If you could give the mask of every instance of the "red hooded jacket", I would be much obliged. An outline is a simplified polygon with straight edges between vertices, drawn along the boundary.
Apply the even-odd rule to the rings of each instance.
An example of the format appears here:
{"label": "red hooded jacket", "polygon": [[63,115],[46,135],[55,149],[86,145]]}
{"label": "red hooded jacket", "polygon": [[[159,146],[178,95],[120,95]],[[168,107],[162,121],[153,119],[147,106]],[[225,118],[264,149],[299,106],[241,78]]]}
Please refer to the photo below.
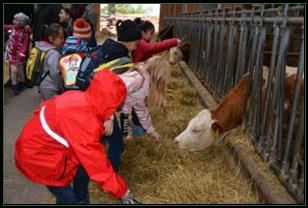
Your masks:
{"label": "red hooded jacket", "polygon": [[[108,70],[103,70],[96,73],[89,87],[86,91],[68,91],[47,101],[42,102],[41,104],[24,127],[15,145],[15,162],[18,169],[31,181],[51,186],[63,187],[71,183],[77,171],[77,167],[80,163],[84,168],[92,180],[99,184],[100,187],[115,197],[120,198],[127,192],[127,186],[124,180],[115,172],[106,156],[105,150],[103,146],[100,142],[100,138],[104,133],[103,121],[109,119],[116,109],[125,99],[127,92],[125,85],[121,79],[112,72]],[[69,147],[67,147],[56,140],[54,136],[48,132],[43,120],[45,120],[50,130],[51,130],[66,141]]]}
{"label": "red hooded jacket", "polygon": [[139,41],[139,44],[137,49],[133,51],[132,55],[134,64],[135,63],[145,61],[153,55],[161,52],[177,45],[177,39],[175,38],[171,38],[173,39],[168,39],[158,43],[150,43],[143,39]]}

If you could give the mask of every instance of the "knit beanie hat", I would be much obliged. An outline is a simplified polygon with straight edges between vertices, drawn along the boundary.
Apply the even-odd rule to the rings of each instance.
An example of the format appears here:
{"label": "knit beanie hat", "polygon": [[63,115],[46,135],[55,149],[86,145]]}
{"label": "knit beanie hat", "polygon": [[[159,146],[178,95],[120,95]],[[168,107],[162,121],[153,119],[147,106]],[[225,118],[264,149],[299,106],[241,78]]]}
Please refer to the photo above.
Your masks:
{"label": "knit beanie hat", "polygon": [[123,21],[119,20],[116,25],[117,34],[118,38],[118,41],[128,42],[135,41],[142,39],[142,35],[140,30],[137,25],[137,24],[130,20],[127,20]]}
{"label": "knit beanie hat", "polygon": [[83,18],[79,18],[74,21],[73,30],[73,36],[74,36],[78,38],[90,39],[92,31],[91,32],[91,27],[89,23],[84,19]]}
{"label": "knit beanie hat", "polygon": [[80,52],[85,51],[87,47],[87,43],[83,40],[74,36],[69,36],[65,41],[62,49],[62,53],[63,55],[72,53],[76,53]]}
{"label": "knit beanie hat", "polygon": [[23,13],[21,12],[16,14],[15,13],[14,18],[20,22],[22,26],[26,26],[25,25],[29,24],[29,17]]}

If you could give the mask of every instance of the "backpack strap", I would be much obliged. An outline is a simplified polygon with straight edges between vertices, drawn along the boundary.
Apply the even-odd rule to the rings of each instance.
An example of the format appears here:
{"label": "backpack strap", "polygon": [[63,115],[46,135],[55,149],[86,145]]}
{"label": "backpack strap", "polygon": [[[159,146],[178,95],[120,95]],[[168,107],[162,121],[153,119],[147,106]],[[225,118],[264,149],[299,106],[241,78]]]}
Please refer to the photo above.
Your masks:
{"label": "backpack strap", "polygon": [[101,64],[101,65],[94,70],[94,72],[96,72],[106,68],[113,71],[117,69],[124,68],[130,68],[134,66],[134,63],[132,63],[129,57],[123,57],[121,58],[115,59],[106,63]]}
{"label": "backpack strap", "polygon": [[[47,50],[46,49],[45,55],[42,61],[40,57],[39,61],[40,59],[39,64],[40,64],[39,67],[44,67],[45,60],[47,55],[49,51],[53,50],[55,48],[51,48]],[[52,80],[52,77],[50,76],[50,72],[48,69],[48,71],[43,73],[41,78],[41,82],[49,75]],[[40,50],[39,49],[40,55],[41,56],[42,51]]]}

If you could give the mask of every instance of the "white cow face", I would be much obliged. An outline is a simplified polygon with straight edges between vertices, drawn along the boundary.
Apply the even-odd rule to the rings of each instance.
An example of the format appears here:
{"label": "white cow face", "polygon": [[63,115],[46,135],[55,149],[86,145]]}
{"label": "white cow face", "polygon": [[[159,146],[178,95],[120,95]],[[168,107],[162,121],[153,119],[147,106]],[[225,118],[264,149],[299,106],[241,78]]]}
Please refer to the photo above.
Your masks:
{"label": "white cow face", "polygon": [[179,47],[172,47],[169,51],[169,63],[173,65],[179,62],[183,59],[183,55],[182,52]]}
{"label": "white cow face", "polygon": [[182,149],[186,149],[190,151],[195,151],[204,149],[213,145],[215,141],[214,134],[214,132],[212,128],[212,125],[215,121],[211,118],[211,114],[209,110],[205,109],[206,110],[203,110],[189,122],[188,127],[179,135],[174,139],[174,141],[178,146],[178,147]]}

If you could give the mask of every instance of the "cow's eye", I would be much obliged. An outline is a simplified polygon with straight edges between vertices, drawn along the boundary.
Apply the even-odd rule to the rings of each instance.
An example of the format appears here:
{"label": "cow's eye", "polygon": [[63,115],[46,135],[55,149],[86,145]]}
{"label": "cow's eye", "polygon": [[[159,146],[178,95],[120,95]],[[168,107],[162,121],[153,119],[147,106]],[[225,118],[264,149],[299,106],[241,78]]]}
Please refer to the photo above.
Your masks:
{"label": "cow's eye", "polygon": [[202,130],[199,128],[193,128],[192,131],[194,133],[198,133]]}

